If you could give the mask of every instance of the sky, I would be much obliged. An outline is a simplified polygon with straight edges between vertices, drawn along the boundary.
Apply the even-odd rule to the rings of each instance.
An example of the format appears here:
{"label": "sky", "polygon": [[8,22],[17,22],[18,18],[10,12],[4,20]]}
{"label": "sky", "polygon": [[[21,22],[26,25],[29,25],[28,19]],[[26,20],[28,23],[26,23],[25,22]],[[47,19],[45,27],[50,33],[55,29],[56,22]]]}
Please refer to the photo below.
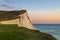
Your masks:
{"label": "sky", "polygon": [[23,9],[27,10],[28,13],[31,21],[34,23],[47,24],[60,24],[60,0],[0,0],[0,10],[19,10]]}

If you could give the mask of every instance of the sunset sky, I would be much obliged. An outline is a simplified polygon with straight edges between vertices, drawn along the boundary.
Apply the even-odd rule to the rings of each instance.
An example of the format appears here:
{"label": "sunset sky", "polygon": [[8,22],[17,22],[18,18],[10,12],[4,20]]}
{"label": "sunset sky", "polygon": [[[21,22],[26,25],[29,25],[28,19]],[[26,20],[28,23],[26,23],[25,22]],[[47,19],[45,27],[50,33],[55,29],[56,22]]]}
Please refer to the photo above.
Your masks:
{"label": "sunset sky", "polygon": [[26,9],[28,11],[29,15],[30,18],[33,23],[38,23],[45,24],[49,23],[49,24],[53,23],[51,24],[60,24],[60,0],[0,0],[0,10],[17,10]]}

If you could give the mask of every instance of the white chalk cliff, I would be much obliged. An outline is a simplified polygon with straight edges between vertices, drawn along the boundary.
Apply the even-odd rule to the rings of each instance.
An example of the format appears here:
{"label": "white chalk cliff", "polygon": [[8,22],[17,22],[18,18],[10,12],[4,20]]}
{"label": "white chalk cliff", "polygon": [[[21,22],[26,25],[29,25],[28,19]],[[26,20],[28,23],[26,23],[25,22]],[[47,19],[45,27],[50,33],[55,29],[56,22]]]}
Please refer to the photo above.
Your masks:
{"label": "white chalk cliff", "polygon": [[[24,12],[18,15],[18,18],[9,20],[1,21],[0,22],[2,24],[16,24],[20,27],[24,27],[29,29],[36,30],[36,28],[31,22],[29,18],[28,13],[27,11]],[[21,12],[20,10],[19,14]],[[4,20],[4,19],[3,18],[3,20]]]}

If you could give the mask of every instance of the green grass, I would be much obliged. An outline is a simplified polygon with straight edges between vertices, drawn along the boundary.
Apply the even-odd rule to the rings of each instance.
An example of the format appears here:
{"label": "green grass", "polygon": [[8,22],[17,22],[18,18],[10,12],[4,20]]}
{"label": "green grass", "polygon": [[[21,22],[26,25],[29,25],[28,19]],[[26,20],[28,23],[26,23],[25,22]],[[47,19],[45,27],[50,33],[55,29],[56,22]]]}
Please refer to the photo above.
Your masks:
{"label": "green grass", "polygon": [[26,28],[22,27],[19,28],[17,25],[4,25],[0,24],[0,40],[56,40],[53,36],[49,34],[43,33],[37,30],[30,30]]}
{"label": "green grass", "polygon": [[25,10],[18,10],[6,11],[0,10],[0,21],[3,21],[16,19],[20,18],[19,14],[20,15],[23,14],[27,11]]}

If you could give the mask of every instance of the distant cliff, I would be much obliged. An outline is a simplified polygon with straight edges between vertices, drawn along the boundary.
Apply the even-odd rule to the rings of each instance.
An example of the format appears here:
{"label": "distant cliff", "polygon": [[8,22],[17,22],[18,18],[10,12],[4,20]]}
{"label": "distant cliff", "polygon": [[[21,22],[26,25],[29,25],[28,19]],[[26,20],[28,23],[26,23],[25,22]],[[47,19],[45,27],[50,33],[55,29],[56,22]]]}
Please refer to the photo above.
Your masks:
{"label": "distant cliff", "polygon": [[16,10],[14,11],[0,11],[0,23],[3,24],[16,24],[20,27],[24,27],[29,29],[36,30],[36,29],[32,24],[29,18],[28,13],[26,10],[19,10],[21,11],[17,10],[19,11]]}

